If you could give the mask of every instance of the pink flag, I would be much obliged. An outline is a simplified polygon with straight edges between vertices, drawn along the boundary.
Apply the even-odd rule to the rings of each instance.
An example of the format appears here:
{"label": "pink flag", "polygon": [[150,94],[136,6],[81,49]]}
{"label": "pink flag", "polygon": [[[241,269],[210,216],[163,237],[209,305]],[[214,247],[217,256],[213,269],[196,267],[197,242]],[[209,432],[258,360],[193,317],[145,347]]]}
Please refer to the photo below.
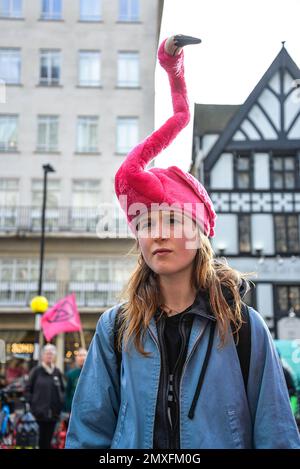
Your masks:
{"label": "pink flag", "polygon": [[46,312],[42,317],[41,324],[45,336],[48,342],[56,335],[63,332],[68,332],[77,331],[82,329],[79,313],[77,308],[75,294],[73,293],[62,299],[55,305]]}

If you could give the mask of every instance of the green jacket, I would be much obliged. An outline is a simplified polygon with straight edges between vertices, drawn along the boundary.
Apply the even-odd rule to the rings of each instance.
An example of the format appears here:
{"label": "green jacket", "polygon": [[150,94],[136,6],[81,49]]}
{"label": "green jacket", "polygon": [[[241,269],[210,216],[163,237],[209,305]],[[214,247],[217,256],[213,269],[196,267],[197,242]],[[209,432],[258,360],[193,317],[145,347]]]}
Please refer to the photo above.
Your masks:
{"label": "green jacket", "polygon": [[66,374],[67,380],[66,396],[65,403],[65,410],[70,413],[73,398],[77,384],[81,371],[82,368],[75,368],[70,371]]}

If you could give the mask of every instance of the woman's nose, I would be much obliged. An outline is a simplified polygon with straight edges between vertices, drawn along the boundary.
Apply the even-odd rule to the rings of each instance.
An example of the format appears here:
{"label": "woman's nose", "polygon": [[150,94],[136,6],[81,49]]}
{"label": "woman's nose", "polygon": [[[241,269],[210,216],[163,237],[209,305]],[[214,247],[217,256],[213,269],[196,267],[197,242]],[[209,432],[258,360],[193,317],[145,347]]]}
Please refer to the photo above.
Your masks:
{"label": "woman's nose", "polygon": [[169,224],[162,223],[158,223],[154,225],[153,236],[155,238],[164,239],[170,237],[170,229],[168,225]]}

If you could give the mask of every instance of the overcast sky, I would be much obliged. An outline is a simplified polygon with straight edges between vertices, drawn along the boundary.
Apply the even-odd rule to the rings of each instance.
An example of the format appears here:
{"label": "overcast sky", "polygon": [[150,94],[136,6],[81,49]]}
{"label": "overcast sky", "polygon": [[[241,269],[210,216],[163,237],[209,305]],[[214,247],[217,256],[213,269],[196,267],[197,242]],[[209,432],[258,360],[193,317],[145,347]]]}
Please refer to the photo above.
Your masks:
{"label": "overcast sky", "polygon": [[[165,0],[165,3],[160,40],[170,35],[179,33],[200,37],[202,41],[201,45],[186,46],[185,51],[185,73],[192,112],[193,102],[213,104],[238,104],[243,103],[274,59],[282,47],[281,41],[286,41],[285,47],[295,62],[300,68],[300,0]],[[191,156],[192,119],[189,126],[178,136],[168,151],[163,152],[156,160],[156,166],[166,167],[175,164],[187,171]],[[172,114],[169,87],[165,71],[158,66],[156,72],[156,115],[155,124],[156,128]]]}

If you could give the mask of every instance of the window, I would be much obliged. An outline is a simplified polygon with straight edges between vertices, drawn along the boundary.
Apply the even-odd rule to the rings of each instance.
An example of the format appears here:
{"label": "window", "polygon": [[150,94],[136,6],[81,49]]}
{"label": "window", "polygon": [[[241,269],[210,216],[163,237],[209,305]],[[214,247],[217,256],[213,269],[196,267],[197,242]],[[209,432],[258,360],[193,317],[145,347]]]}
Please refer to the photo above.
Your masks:
{"label": "window", "polygon": [[18,179],[12,179],[0,178],[0,207],[13,207],[17,205],[18,201],[19,187],[19,183]]}
{"label": "window", "polygon": [[119,117],[117,120],[117,153],[128,153],[138,142],[138,118],[132,117],[133,118],[125,117]]}
{"label": "window", "polygon": [[37,151],[42,151],[53,152],[58,150],[58,139],[59,117],[57,116],[38,116],[38,132]]}
{"label": "window", "polygon": [[40,84],[45,85],[58,85],[60,82],[60,71],[61,67],[60,60],[60,51],[54,50],[42,50],[40,57]]}
{"label": "window", "polygon": [[[48,177],[47,184],[47,193],[46,206],[47,210],[45,223],[45,227],[46,231],[56,231],[59,229],[60,215],[59,207],[60,199],[60,181]],[[41,212],[43,200],[43,179],[32,179],[31,189],[32,207],[30,213],[31,218],[30,219],[31,226],[30,227],[31,230],[40,232],[41,228]]]}
{"label": "window", "polygon": [[[2,258],[0,261],[0,281],[37,281],[39,277],[39,265],[38,260],[32,259],[8,259]],[[45,280],[56,280],[56,261],[52,260],[45,260],[45,269],[44,274]]]}
{"label": "window", "polygon": [[118,295],[129,278],[130,274],[134,267],[134,263],[129,261],[125,261],[121,259],[110,259],[105,258],[101,259],[75,259],[71,260],[71,277],[70,290],[76,292],[77,301],[79,305],[97,305],[106,306],[115,303]]}
{"label": "window", "polygon": [[123,87],[139,87],[139,52],[118,52],[118,86]]}
{"label": "window", "polygon": [[17,216],[17,206],[19,198],[19,183],[18,179],[0,178],[0,230],[13,230],[16,228]]}
{"label": "window", "polygon": [[126,261],[119,259],[103,259],[99,260],[89,259],[73,259],[71,262],[71,277],[72,281],[83,281],[88,282],[92,281],[109,282],[118,282],[123,285],[128,280],[131,268],[135,267],[133,261]]}
{"label": "window", "polygon": [[8,179],[0,178],[0,231],[11,231],[16,229],[17,220],[18,216],[17,211],[17,206],[19,198],[19,183],[18,179],[14,179],[6,178]]}
{"label": "window", "polygon": [[119,21],[131,22],[135,22],[139,20],[139,8],[140,10],[139,0],[119,0]]}
{"label": "window", "polygon": [[240,253],[251,253],[251,216],[249,215],[238,215],[238,219],[239,239],[239,249]]}
{"label": "window", "polygon": [[299,169],[297,169],[297,164],[296,156],[286,155],[288,156],[279,156],[273,155],[271,159],[271,173],[272,189],[288,189],[286,190],[294,189],[298,184],[299,176],[296,175],[299,174]]}
{"label": "window", "polygon": [[278,311],[278,316],[287,316],[291,308],[293,308],[296,314],[300,314],[300,285],[275,285],[275,297],[276,311]]}
{"label": "window", "polygon": [[252,186],[252,163],[250,155],[244,155],[236,154],[234,159],[235,169],[235,187],[238,189],[250,189]]}
{"label": "window", "polygon": [[13,151],[17,150],[17,138],[18,120],[18,116],[8,115],[0,115],[0,151]]}
{"label": "window", "polygon": [[91,180],[74,180],[72,190],[72,207],[83,207],[90,208],[97,207],[100,202],[100,196],[101,180]]}
{"label": "window", "polygon": [[82,86],[101,86],[101,55],[99,51],[79,51],[79,84]]}
{"label": "window", "polygon": [[72,187],[72,217],[71,222],[73,230],[87,232],[87,231],[96,233],[97,224],[99,220],[99,205],[101,201],[101,180],[85,179],[87,180],[74,180]]}
{"label": "window", "polygon": [[98,116],[86,116],[84,117],[78,117],[77,126],[77,152],[86,153],[93,153],[98,151]]}
{"label": "window", "polygon": [[0,79],[4,81],[5,83],[10,84],[20,84],[21,68],[20,50],[18,49],[0,49]]}
{"label": "window", "polygon": [[22,15],[22,0],[0,0],[0,17],[7,18],[20,18]]}
{"label": "window", "polygon": [[[59,206],[60,198],[60,181],[51,179],[48,178],[47,183],[47,208],[56,208]],[[31,186],[32,192],[31,194],[32,198],[32,207],[42,207],[43,195],[43,179],[34,179]]]}
{"label": "window", "polygon": [[281,254],[286,254],[299,253],[300,249],[299,240],[299,224],[298,215],[274,215],[274,227],[275,239],[276,253]]}
{"label": "window", "polygon": [[[39,271],[39,262],[35,259],[12,259],[2,258],[0,261],[0,284],[3,286],[0,290],[0,304],[4,304],[28,306],[33,297],[36,293],[38,283]],[[57,298],[56,287],[56,282],[57,262],[54,260],[45,260],[43,282],[43,291],[50,304],[54,302]]]}
{"label": "window", "polygon": [[101,5],[102,1],[100,0],[80,0],[80,19],[84,21],[97,21],[101,20]]}
{"label": "window", "polygon": [[92,260],[83,260],[85,261],[79,260],[71,260],[71,281],[82,281],[86,282],[97,281],[101,281],[105,282],[109,281],[108,266],[108,262],[103,262]]}
{"label": "window", "polygon": [[41,18],[44,20],[58,20],[62,18],[62,0],[42,0],[42,9]]}

